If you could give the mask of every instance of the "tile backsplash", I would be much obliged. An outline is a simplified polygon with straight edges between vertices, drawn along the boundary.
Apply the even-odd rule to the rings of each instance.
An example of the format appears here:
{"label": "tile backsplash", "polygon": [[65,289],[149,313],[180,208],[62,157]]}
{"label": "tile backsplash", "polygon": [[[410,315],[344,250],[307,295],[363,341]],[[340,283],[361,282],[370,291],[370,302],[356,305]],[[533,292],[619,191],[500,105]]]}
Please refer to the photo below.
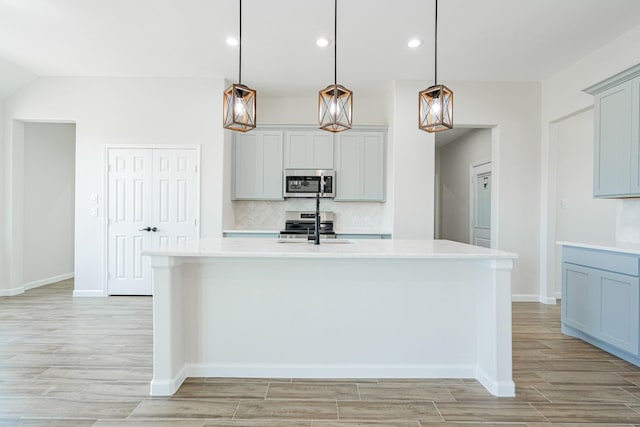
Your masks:
{"label": "tile backsplash", "polygon": [[[236,201],[232,202],[235,224],[230,228],[248,230],[280,230],[284,227],[285,219],[284,211],[315,211],[315,199],[288,199],[283,201]],[[387,203],[337,202],[331,199],[322,199],[320,206],[321,211],[331,211],[335,213],[335,228],[339,231],[370,231],[375,232],[390,231],[391,227],[387,225],[386,219],[387,215],[386,209]]]}

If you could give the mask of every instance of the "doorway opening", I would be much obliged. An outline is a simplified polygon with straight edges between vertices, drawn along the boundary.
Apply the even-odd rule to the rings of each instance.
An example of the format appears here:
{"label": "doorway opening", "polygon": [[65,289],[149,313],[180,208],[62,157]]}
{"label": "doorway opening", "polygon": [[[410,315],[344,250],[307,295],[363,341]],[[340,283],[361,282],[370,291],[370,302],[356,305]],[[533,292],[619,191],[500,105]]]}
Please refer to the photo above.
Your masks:
{"label": "doorway opening", "polygon": [[30,289],[69,279],[74,277],[75,239],[75,173],[76,151],[76,127],[75,123],[23,122],[23,165],[22,200],[21,248],[22,258],[21,282],[24,291]]}
{"label": "doorway opening", "polygon": [[436,166],[435,235],[437,239],[443,239],[487,247],[495,247],[495,242],[492,243],[491,234],[492,201],[496,199],[492,194],[492,128],[457,127],[453,130],[435,134],[436,153],[435,158]]}

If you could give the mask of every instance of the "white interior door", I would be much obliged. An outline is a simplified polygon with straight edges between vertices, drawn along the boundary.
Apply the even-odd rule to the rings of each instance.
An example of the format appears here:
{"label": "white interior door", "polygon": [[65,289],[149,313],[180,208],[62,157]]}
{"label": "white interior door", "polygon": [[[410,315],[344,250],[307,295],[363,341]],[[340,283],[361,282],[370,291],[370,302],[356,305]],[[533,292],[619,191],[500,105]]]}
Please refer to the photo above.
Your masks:
{"label": "white interior door", "polygon": [[471,202],[471,244],[489,248],[491,247],[491,162],[481,164],[472,166]]}
{"label": "white interior door", "polygon": [[109,170],[108,175],[108,228],[107,235],[108,273],[107,286],[109,295],[152,295],[151,270],[148,258],[141,255],[143,251],[155,248],[181,246],[198,237],[198,157],[196,149],[122,149],[108,149]]}

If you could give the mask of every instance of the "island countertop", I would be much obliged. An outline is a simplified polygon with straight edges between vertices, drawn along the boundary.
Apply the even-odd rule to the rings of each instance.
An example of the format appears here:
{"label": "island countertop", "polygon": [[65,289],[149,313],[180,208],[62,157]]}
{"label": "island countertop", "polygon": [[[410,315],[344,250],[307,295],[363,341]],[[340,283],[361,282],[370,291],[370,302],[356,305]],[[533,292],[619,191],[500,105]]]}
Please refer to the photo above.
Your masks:
{"label": "island countertop", "polygon": [[313,258],[351,258],[420,259],[515,259],[519,256],[513,253],[470,245],[447,240],[376,239],[372,240],[365,239],[341,240],[323,240],[319,246],[303,241],[292,241],[282,242],[276,239],[252,238],[209,238],[199,240],[181,248],[174,248],[146,251],[144,255],[155,256],[182,257],[266,257]]}
{"label": "island countertop", "polygon": [[515,396],[511,359],[511,272],[516,254],[445,240],[355,239],[351,241],[323,240],[321,244],[280,242],[275,238],[230,238],[203,239],[183,248],[148,251],[153,271],[154,337],[152,395],[173,395],[187,377],[305,378],[474,378],[495,396]]}

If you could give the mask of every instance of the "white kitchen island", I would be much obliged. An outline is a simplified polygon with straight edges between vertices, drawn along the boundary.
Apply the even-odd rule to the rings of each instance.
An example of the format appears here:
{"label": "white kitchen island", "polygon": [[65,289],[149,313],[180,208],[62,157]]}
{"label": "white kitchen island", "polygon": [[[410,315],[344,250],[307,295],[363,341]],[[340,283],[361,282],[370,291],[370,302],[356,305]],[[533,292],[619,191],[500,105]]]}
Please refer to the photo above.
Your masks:
{"label": "white kitchen island", "polygon": [[443,240],[355,240],[350,243],[279,243],[275,240],[256,238],[204,239],[187,248],[148,252],[153,270],[153,296],[154,327],[152,396],[172,395],[187,377],[350,378],[475,378],[496,396],[513,396],[511,330],[511,275],[515,254]]}

